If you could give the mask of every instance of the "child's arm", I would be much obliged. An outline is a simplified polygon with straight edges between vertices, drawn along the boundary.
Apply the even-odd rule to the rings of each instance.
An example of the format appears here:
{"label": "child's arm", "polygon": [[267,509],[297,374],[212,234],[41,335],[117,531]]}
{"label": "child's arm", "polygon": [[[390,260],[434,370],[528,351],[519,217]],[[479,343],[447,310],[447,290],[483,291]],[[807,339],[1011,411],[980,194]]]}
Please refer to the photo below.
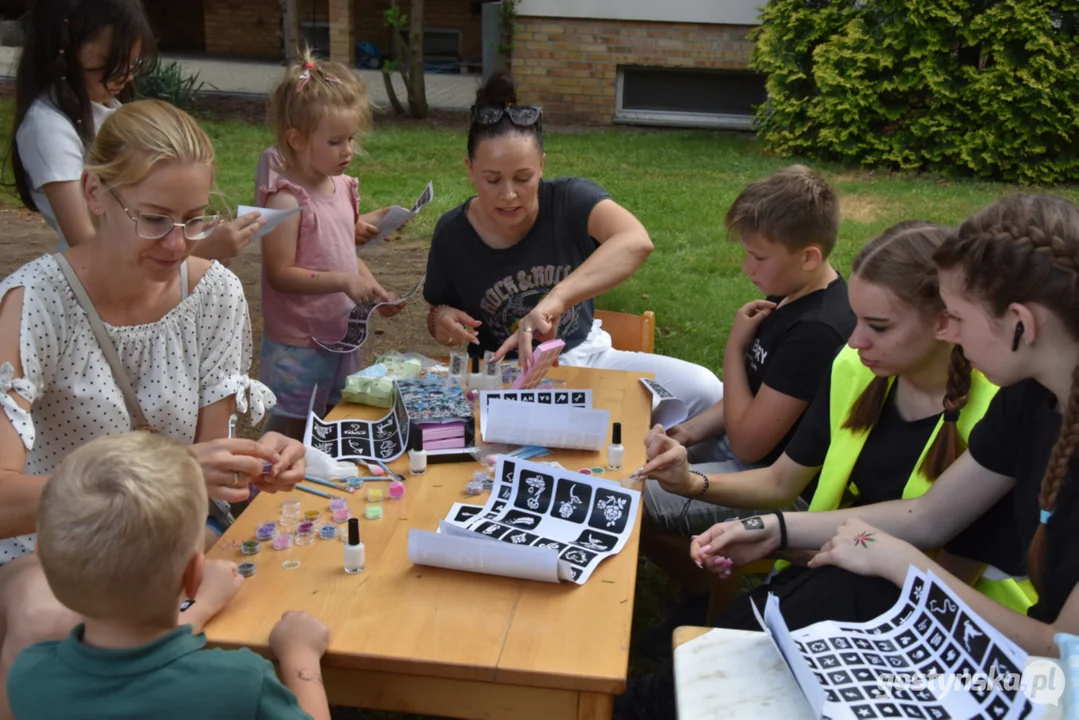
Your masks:
{"label": "child's arm", "polygon": [[[747,303],[737,313],[726,345],[724,357],[724,392],[723,403],[725,427],[731,448],[738,459],[746,463],[757,463],[776,448],[808,407],[809,401],[776,389],[765,382],[754,396],[751,391],[745,364],[745,355],[754,341],[759,324],[775,309],[774,303],[761,300]],[[817,387],[830,365],[834,354],[820,353],[815,348],[799,361],[808,366],[821,356],[824,369],[803,368],[803,372],[814,374],[813,387]],[[802,354],[792,348],[778,346],[772,352],[781,353]],[[822,335],[827,331],[821,330],[816,333]],[[771,365],[777,365],[773,357]]]}
{"label": "child's arm", "polygon": [[282,681],[295,695],[301,708],[316,720],[330,720],[329,706],[321,674],[320,661],[326,650],[330,637],[329,629],[318,619],[304,612],[287,611],[271,632],[269,640],[271,648],[279,662]]}
{"label": "child's arm", "polygon": [[[344,291],[355,303],[364,303],[378,298],[377,291],[384,292],[368,271],[359,273],[314,271],[295,265],[300,226],[300,213],[294,213],[285,219],[281,224],[262,239],[262,260],[268,282],[276,291],[302,294],[329,294]],[[273,209],[295,209],[300,207],[298,199],[285,189],[269,197],[266,206]],[[361,262],[360,267],[367,270]]]}
{"label": "child's arm", "polygon": [[52,182],[43,186],[42,190],[49,202],[61,231],[70,246],[74,247],[90,240],[95,233],[79,181]]}
{"label": "child's arm", "polygon": [[235,562],[217,559],[207,559],[204,566],[202,580],[193,598],[194,602],[187,605],[187,609],[179,610],[178,625],[191,624],[193,636],[200,634],[208,622],[227,605],[243,586],[244,579],[240,576]]}

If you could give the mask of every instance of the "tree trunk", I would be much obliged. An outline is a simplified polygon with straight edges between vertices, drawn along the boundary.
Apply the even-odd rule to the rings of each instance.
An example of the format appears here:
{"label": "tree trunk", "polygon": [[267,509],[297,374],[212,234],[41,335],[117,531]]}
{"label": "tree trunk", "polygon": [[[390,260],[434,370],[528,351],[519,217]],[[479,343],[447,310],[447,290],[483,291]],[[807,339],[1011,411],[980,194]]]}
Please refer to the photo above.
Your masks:
{"label": "tree trunk", "polygon": [[279,0],[282,12],[282,30],[284,50],[284,60],[287,65],[298,61],[302,50],[300,45],[302,37],[300,31],[299,12],[296,4],[297,0]]}
{"label": "tree trunk", "polygon": [[424,65],[424,0],[411,0],[410,11],[410,25],[408,55],[409,74],[405,79],[407,87],[409,108],[412,117],[419,119],[426,118],[428,114],[428,108],[426,96]]}

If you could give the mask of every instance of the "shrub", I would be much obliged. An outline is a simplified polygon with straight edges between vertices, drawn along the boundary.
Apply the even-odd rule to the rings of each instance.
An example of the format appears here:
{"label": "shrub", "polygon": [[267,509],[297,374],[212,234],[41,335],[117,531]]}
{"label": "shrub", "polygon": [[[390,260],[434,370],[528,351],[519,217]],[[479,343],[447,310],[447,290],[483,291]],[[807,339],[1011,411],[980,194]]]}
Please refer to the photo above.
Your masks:
{"label": "shrub", "polygon": [[194,108],[196,97],[208,84],[199,80],[199,73],[187,73],[177,61],[157,63],[150,73],[139,78],[136,83],[136,93],[139,99],[156,99],[164,101],[189,112]]}
{"label": "shrub", "polygon": [[802,0],[768,0],[756,38],[753,67],[767,76],[768,100],[757,111],[758,132],[774,152],[908,170],[926,170],[1027,183],[1055,183],[1079,178],[1079,0]]}

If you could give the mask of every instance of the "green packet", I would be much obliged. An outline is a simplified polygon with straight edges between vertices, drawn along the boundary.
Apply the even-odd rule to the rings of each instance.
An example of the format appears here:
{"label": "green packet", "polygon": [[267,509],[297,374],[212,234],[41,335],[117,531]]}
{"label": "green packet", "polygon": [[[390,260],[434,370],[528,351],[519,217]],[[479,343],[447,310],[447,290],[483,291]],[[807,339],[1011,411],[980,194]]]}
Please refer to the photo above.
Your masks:
{"label": "green packet", "polygon": [[397,357],[380,357],[375,364],[348,377],[341,397],[347,402],[385,408],[393,407],[394,389],[394,380],[411,379],[418,377],[422,370],[422,365],[418,359]]}

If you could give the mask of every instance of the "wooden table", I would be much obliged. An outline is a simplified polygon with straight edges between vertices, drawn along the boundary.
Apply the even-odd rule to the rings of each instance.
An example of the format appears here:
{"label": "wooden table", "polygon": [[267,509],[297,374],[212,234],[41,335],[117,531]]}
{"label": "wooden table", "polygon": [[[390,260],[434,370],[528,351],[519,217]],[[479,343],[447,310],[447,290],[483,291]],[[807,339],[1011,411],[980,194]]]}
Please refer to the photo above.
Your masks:
{"label": "wooden table", "polygon": [[[710,720],[721,717],[727,720],[758,720],[762,718],[782,718],[786,720],[813,720],[815,716],[795,678],[776,648],[763,632],[695,627],[676,628],[673,639],[674,649],[675,679],[679,720]],[[1059,705],[1047,705],[1041,720],[1061,720],[1066,716],[1063,698]],[[1040,658],[1029,656],[1028,664]]]}
{"label": "wooden table", "polygon": [[[322,665],[330,703],[377,709],[465,718],[512,718],[516,720],[609,719],[613,697],[625,690],[641,515],[630,540],[619,554],[602,562],[585,585],[541,583],[412,565],[406,555],[409,528],[435,530],[454,502],[485,503],[488,495],[470,498],[463,488],[479,465],[474,462],[432,463],[425,477],[408,476],[407,456],[390,465],[407,479],[404,500],[382,502],[384,518],[361,521],[361,535],[366,547],[366,572],[355,576],[343,573],[343,543],[316,539],[313,545],[275,552],[267,542],[259,555],[242,556],[238,543],[253,537],[257,524],[278,517],[283,497],[299,497],[304,510],[328,510],[327,500],[306,493],[260,494],[218,543],[209,556],[256,563],[259,569],[227,608],[205,630],[212,647],[247,647],[269,657],[268,633],[285,610],[304,610],[320,618],[331,628],[332,640]],[[622,422],[626,464],[621,472],[607,472],[603,478],[625,479],[644,462],[643,439],[650,421],[650,396],[638,380],[650,374],[576,368],[554,368],[549,377],[566,381],[566,387],[592,387],[594,407],[611,410],[611,420]],[[558,451],[543,460],[557,460],[570,470],[606,464],[605,452]],[[382,417],[386,410],[343,404],[330,413],[329,419]],[[354,514],[362,518],[367,501],[358,493],[349,500]],[[285,570],[281,562],[292,559],[302,561],[299,569]]]}

